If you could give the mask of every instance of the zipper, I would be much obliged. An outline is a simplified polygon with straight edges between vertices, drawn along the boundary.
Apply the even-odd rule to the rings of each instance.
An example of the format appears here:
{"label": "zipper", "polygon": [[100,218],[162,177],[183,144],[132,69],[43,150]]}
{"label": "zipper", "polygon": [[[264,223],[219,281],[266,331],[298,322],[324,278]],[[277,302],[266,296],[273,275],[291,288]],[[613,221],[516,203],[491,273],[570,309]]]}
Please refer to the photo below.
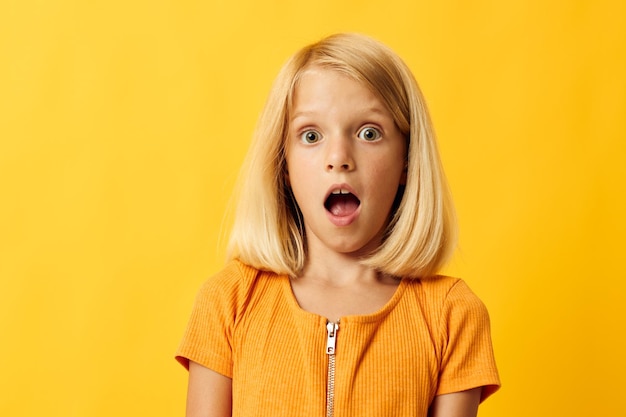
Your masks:
{"label": "zipper", "polygon": [[327,390],[326,407],[326,417],[333,417],[334,413],[334,395],[335,373],[335,356],[337,332],[339,329],[339,322],[332,322],[328,321],[326,326],[327,330],[327,336],[326,353],[328,356]]}

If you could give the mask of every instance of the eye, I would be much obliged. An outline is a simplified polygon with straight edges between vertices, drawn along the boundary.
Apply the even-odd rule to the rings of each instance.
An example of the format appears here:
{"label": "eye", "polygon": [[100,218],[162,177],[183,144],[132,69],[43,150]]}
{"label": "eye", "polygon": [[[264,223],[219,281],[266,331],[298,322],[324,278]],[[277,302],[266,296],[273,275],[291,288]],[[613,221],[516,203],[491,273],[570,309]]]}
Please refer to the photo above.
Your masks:
{"label": "eye", "polygon": [[301,140],[305,143],[311,144],[316,143],[321,139],[321,137],[320,133],[314,130],[307,130],[301,134]]}
{"label": "eye", "polygon": [[380,139],[382,136],[381,132],[377,129],[372,127],[367,127],[362,129],[362,130],[358,132],[358,137],[366,141],[374,141]]}

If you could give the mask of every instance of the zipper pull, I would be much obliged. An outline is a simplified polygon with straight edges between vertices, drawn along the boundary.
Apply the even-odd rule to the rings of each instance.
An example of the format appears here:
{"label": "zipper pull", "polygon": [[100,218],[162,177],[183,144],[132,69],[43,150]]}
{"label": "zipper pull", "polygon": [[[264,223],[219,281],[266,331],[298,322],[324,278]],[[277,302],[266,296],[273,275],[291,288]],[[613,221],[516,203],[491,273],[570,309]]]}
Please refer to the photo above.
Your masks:
{"label": "zipper pull", "polygon": [[326,353],[329,355],[335,354],[337,332],[339,329],[339,323],[331,322],[329,321],[326,326],[328,334],[327,339]]}

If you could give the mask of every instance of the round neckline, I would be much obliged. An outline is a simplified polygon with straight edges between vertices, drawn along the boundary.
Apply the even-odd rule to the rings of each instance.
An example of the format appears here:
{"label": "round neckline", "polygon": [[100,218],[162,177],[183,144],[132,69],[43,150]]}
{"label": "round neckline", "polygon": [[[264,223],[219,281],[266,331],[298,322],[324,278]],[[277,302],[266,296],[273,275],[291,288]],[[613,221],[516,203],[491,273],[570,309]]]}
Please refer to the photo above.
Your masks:
{"label": "round neckline", "polygon": [[[349,323],[370,323],[379,321],[392,311],[402,297],[407,285],[407,280],[402,277],[392,297],[378,310],[372,313],[360,315],[348,315],[340,317],[339,321],[344,324]],[[330,320],[324,316],[303,309],[299,304],[292,289],[290,276],[285,275],[281,275],[284,296],[293,312],[297,315],[305,319],[317,322],[323,322],[324,326]]]}

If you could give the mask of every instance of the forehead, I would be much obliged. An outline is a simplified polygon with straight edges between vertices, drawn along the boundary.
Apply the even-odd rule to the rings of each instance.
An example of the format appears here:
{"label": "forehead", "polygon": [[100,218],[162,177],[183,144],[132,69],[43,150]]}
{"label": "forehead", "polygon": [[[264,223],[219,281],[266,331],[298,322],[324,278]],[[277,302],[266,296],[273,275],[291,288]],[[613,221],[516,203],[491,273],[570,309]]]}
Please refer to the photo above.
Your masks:
{"label": "forehead", "polygon": [[302,70],[298,75],[289,102],[290,114],[292,118],[296,112],[319,110],[327,110],[338,105],[366,106],[383,112],[387,110],[381,99],[368,83],[343,70],[317,66],[312,66]]}
{"label": "forehead", "polygon": [[295,95],[297,90],[301,89],[302,84],[318,83],[321,82],[335,80],[358,84],[365,88],[371,89],[371,87],[365,80],[362,75],[353,69],[335,66],[315,64],[308,64],[296,74],[294,85],[292,93]]}

